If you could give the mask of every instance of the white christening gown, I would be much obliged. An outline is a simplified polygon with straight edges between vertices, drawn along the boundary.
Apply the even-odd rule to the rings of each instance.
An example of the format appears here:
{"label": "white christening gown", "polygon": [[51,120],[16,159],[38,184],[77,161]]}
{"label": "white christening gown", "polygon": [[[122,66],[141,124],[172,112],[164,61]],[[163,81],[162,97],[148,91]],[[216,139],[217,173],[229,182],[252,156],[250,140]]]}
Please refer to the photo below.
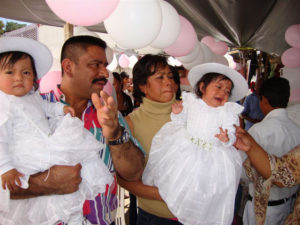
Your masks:
{"label": "white christening gown", "polygon": [[[243,107],[235,103],[227,102],[224,106],[218,107],[210,107],[201,99],[190,93],[183,93],[183,111],[179,114],[171,114],[171,122],[166,123],[153,138],[148,162],[144,171],[142,180],[145,184],[158,187],[161,196],[167,204],[172,213],[177,217],[180,222],[186,225],[231,225],[233,218],[235,196],[241,174],[242,162],[239,153],[232,145],[235,141],[235,129],[234,124],[239,125],[239,118],[238,114],[242,111]],[[219,127],[228,130],[230,141],[224,144],[214,135],[220,133]]]}
{"label": "white christening gown", "polygon": [[72,117],[68,114],[57,119],[56,120],[55,130],[49,128],[55,125],[48,122],[47,117],[52,117],[63,114],[62,103],[51,103],[44,101],[38,93],[29,94],[22,97],[16,97],[11,95],[7,95],[0,91],[0,175],[13,168],[26,175],[22,179],[22,188],[27,188],[29,176],[36,173],[48,170],[52,165],[75,165],[80,162],[82,166],[81,173],[82,181],[79,187],[79,190],[73,193],[64,195],[54,195],[44,196],[21,200],[9,200],[9,190],[3,190],[1,184],[0,191],[1,200],[0,203],[0,224],[11,225],[29,225],[33,224],[46,225],[52,225],[56,223],[60,220],[68,222],[68,225],[77,224],[81,224],[83,219],[82,212],[82,207],[85,200],[92,199],[99,193],[105,192],[106,185],[112,183],[113,178],[108,169],[100,158],[99,154],[99,150],[104,147],[89,131],[85,129],[82,121],[76,117]]}

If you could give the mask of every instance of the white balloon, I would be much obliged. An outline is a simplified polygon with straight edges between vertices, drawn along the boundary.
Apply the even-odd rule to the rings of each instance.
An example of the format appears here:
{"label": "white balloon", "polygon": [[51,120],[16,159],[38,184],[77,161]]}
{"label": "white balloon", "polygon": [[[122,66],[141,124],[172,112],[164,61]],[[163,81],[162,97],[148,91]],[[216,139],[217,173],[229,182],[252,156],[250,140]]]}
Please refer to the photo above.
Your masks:
{"label": "white balloon", "polygon": [[128,67],[132,69],[138,60],[137,56],[136,55],[132,55],[129,57],[130,63]]}
{"label": "white balloon", "polygon": [[197,57],[199,53],[199,44],[196,44],[194,48],[188,55],[180,57],[176,57],[176,60],[177,58],[180,62],[185,63],[190,63],[194,61]]}
{"label": "white balloon", "polygon": [[198,53],[195,59],[191,62],[187,63],[183,63],[183,64],[185,68],[190,70],[192,68],[197,65],[209,62],[213,62],[215,59],[214,55],[207,45],[204,44],[200,42],[198,42],[198,49],[199,47]]}
{"label": "white balloon", "polygon": [[192,62],[188,63],[183,63],[183,65],[186,69],[191,70],[194,66],[204,63],[205,56],[200,52],[199,51],[197,56]]}
{"label": "white balloon", "polygon": [[223,57],[225,56],[215,54],[215,62],[228,66],[229,66],[229,62],[228,62],[227,58]]}
{"label": "white balloon", "polygon": [[213,62],[215,58],[215,55],[207,45],[200,42],[199,45],[200,43],[200,51],[204,56],[203,64],[204,63]]}
{"label": "white balloon", "polygon": [[142,48],[148,45],[156,38],[159,33],[161,27],[162,21],[162,11],[158,0],[120,0],[119,4],[112,14],[104,21],[104,23],[106,30],[117,44],[125,48],[136,49]]}
{"label": "white balloon", "polygon": [[150,45],[152,47],[160,49],[166,48],[172,45],[176,40],[179,35],[180,31],[180,25],[181,27],[179,16],[175,8],[169,3],[165,1],[161,0],[159,0],[162,12],[162,23],[159,34],[156,38]]}
{"label": "white balloon", "polygon": [[111,63],[106,67],[109,71],[113,71],[117,68],[118,64],[117,58],[116,57],[114,53],[113,58],[113,59]]}

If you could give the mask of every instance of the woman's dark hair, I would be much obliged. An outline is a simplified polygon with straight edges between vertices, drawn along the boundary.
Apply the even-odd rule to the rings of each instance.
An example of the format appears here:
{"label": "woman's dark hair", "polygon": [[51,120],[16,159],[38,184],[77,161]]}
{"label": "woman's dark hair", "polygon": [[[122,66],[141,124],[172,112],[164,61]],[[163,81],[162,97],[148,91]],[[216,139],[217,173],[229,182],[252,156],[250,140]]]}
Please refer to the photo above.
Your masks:
{"label": "woman's dark hair", "polygon": [[115,80],[116,79],[119,83],[122,91],[123,85],[123,81],[119,73],[115,72],[112,73]]}
{"label": "woman's dark hair", "polygon": [[180,78],[178,70],[178,68],[173,66],[170,66],[171,72],[172,72],[174,81],[178,87],[176,94],[176,99],[179,100],[181,99],[181,93],[180,82]]}
{"label": "woman's dark hair", "polygon": [[33,85],[35,92],[39,87],[38,81],[34,60],[29,54],[23,52],[17,51],[11,51],[13,52],[8,52],[0,53],[1,69],[3,69],[8,66],[12,66],[18,61],[27,57],[29,57],[33,71],[34,77]]}
{"label": "woman's dark hair", "polygon": [[125,72],[124,71],[120,73],[120,76],[122,80],[126,78],[129,78],[129,75]]}
{"label": "woman's dark hair", "polygon": [[152,76],[156,73],[158,68],[163,68],[169,66],[168,62],[166,57],[162,55],[156,55],[148,54],[144,56],[143,56],[135,65],[133,69],[133,96],[137,102],[142,103],[142,98],[146,95],[140,90],[139,86],[141,85],[145,85],[147,82],[148,77]]}
{"label": "woman's dark hair", "polygon": [[112,73],[114,78],[121,83],[122,81],[120,74],[116,72],[114,72]]}
{"label": "woman's dark hair", "polygon": [[201,90],[200,89],[200,83],[203,83],[204,85],[204,90],[206,89],[209,84],[213,81],[217,80],[219,77],[222,80],[227,80],[231,81],[232,85],[232,87],[230,91],[230,96],[231,94],[232,89],[233,91],[234,86],[233,82],[226,76],[218,73],[208,73],[203,76],[202,77],[196,84],[194,88],[195,93],[198,97],[202,98],[203,94]]}
{"label": "woman's dark hair", "polygon": [[268,79],[263,82],[260,87],[258,95],[260,95],[259,96],[261,100],[263,95],[266,99],[268,99],[269,103],[272,107],[286,108],[288,104],[290,95],[290,87],[289,82],[287,79],[280,77],[273,77],[275,78]]}

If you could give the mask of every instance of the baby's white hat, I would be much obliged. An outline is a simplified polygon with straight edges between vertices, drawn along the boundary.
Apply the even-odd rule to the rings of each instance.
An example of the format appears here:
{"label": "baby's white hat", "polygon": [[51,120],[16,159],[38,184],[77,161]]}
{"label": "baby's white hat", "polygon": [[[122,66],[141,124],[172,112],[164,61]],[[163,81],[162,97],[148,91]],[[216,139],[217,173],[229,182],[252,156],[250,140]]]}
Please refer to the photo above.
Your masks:
{"label": "baby's white hat", "polygon": [[188,78],[189,82],[193,88],[194,88],[197,83],[205,74],[210,73],[218,73],[226,76],[233,82],[234,86],[232,90],[231,96],[229,97],[229,101],[234,102],[239,100],[246,96],[246,95],[248,91],[248,85],[242,74],[241,74],[235,70],[225,65],[217,63],[205,63],[196,66],[191,69],[188,74]]}
{"label": "baby's white hat", "polygon": [[0,53],[15,51],[18,51],[26,53],[30,55],[34,60],[34,62],[37,74],[38,80],[42,77],[49,71],[51,67],[53,62],[53,58],[51,53],[47,46],[39,42],[32,39],[21,37],[1,37],[0,40]]}

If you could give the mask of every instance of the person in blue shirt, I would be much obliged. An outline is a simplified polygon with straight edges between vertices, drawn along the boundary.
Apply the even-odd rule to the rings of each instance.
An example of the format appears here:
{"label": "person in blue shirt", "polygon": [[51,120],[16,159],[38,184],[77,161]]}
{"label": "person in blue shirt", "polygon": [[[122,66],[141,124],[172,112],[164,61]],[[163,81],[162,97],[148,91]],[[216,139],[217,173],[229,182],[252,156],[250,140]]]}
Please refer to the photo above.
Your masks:
{"label": "person in blue shirt", "polygon": [[244,108],[244,109],[241,114],[243,118],[244,120],[245,118],[245,130],[248,130],[253,124],[261,121],[264,117],[264,115],[261,110],[259,101],[258,92],[261,84],[263,80],[262,79],[258,79],[255,84],[255,87],[254,92],[247,96],[243,104]]}

